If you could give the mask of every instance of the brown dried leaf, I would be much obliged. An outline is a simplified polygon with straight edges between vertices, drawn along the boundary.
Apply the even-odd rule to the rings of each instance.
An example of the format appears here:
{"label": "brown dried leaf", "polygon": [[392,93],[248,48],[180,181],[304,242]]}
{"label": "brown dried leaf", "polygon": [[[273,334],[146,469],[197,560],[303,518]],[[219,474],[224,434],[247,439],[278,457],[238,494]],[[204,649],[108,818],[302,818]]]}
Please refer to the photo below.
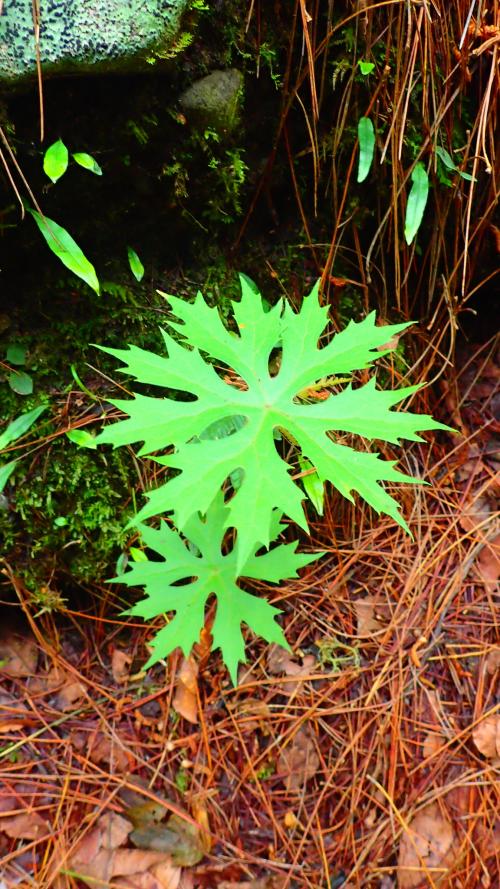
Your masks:
{"label": "brown dried leaf", "polygon": [[130,821],[114,812],[104,813],[98,821],[102,848],[113,849],[120,847],[118,846],[124,845],[133,827]]}
{"label": "brown dried leaf", "polygon": [[88,756],[91,761],[97,764],[104,763],[111,765],[116,772],[125,772],[131,770],[134,764],[134,758],[133,753],[123,748],[119,743],[114,742],[108,737],[99,732],[89,745],[88,752]]}
{"label": "brown dried leaf", "polygon": [[437,803],[431,803],[415,815],[410,824],[410,833],[404,833],[400,842],[398,861],[398,889],[420,889],[429,885],[429,869],[443,869],[441,873],[437,870],[430,871],[433,881],[437,886],[453,863],[455,856],[454,844],[455,838],[451,823],[442,813]]}
{"label": "brown dried leaf", "polygon": [[45,837],[49,832],[49,824],[37,813],[29,813],[28,812],[0,819],[0,830],[8,836],[14,839],[37,839],[41,837]]}
{"label": "brown dried leaf", "polygon": [[489,758],[495,758],[500,757],[500,712],[486,717],[473,729],[472,735],[474,743],[480,753]]}
{"label": "brown dried leaf", "polygon": [[353,605],[357,621],[357,636],[364,636],[371,635],[383,629],[383,625],[375,616],[376,598],[371,596],[367,596],[362,599],[355,601]]}
{"label": "brown dried leaf", "polygon": [[[377,347],[377,351],[381,351],[392,350],[396,349],[399,343],[400,335],[396,334],[390,338],[387,342]],[[384,325],[377,325],[380,326],[386,326]]]}
{"label": "brown dried leaf", "polygon": [[32,676],[36,670],[38,659],[38,650],[35,641],[32,637],[8,634],[0,637],[0,671],[10,677],[23,677]]}
{"label": "brown dried leaf", "polygon": [[278,773],[284,780],[287,791],[301,790],[306,781],[314,776],[319,766],[319,758],[316,751],[312,734],[309,728],[306,724],[296,732],[291,742],[280,754],[278,761]]}
{"label": "brown dried leaf", "polygon": [[269,706],[265,701],[255,697],[248,697],[242,700],[237,701],[231,706],[229,701],[230,708],[234,714],[240,717],[248,716],[249,717],[255,717],[259,720],[259,728],[262,721],[263,724],[271,718],[271,712]]}
{"label": "brown dried leaf", "polygon": [[113,651],[111,663],[112,674],[116,683],[125,683],[128,681],[130,673],[130,666],[133,660],[132,656],[117,648],[116,647]]}
{"label": "brown dried leaf", "polygon": [[286,672],[287,665],[292,661],[293,663],[293,655],[283,647],[273,643],[268,647],[267,664],[268,671],[272,675],[280,675]]}
{"label": "brown dried leaf", "polygon": [[114,856],[113,863],[113,876],[129,876],[136,873],[141,873],[161,863],[165,860],[165,855],[160,852],[138,849],[127,849],[121,848],[113,852]]}
{"label": "brown dried leaf", "polygon": [[71,858],[72,865],[81,867],[83,872],[85,872],[85,868],[95,859],[101,848],[101,832],[98,823],[94,828],[88,831],[77,844]]}
{"label": "brown dried leaf", "polygon": [[172,864],[172,863],[166,860],[165,861],[154,866],[151,870],[153,875],[163,889],[178,889],[181,878],[181,868]]}
{"label": "brown dried leaf", "polygon": [[265,877],[248,881],[237,882],[223,881],[218,881],[218,889],[282,889],[290,884],[289,878],[284,875],[269,875]]}
{"label": "brown dried leaf", "polygon": [[500,647],[494,648],[488,653],[485,664],[487,673],[493,676],[500,667]]}
{"label": "brown dried leaf", "polygon": [[0,736],[5,735],[9,735],[18,731],[22,728],[28,725],[34,725],[34,720],[27,716],[26,718],[14,717],[10,719],[0,720]]}
{"label": "brown dried leaf", "polygon": [[138,849],[123,848],[123,844],[127,839],[132,828],[131,823],[115,813],[106,813],[98,821],[95,827],[85,835],[76,848],[70,860],[70,866],[84,883],[93,889],[98,881],[107,885],[113,878],[113,885],[133,889],[178,889],[181,874],[180,869],[173,866],[171,859],[162,852]]}
{"label": "brown dried leaf", "polygon": [[200,839],[200,843],[203,850],[204,854],[208,854],[211,850],[212,846],[212,838],[210,832],[210,827],[207,807],[204,799],[201,798],[192,800],[192,813],[195,820],[200,827],[200,831],[199,835]]}
{"label": "brown dried leaf", "polygon": [[152,869],[145,872],[133,874],[128,877],[120,877],[116,880],[113,880],[113,886],[117,889],[179,889],[181,878],[181,869],[173,866],[167,861],[154,866]]}
{"label": "brown dried leaf", "polygon": [[435,732],[429,732],[426,736],[424,740],[422,752],[424,759],[435,755],[442,749],[447,740],[440,734]]}
{"label": "brown dried leaf", "polygon": [[284,648],[276,644],[272,644],[269,648],[268,655],[268,670],[271,675],[279,675],[284,673],[288,676],[295,677],[303,675],[306,676],[313,672],[316,664],[315,658],[311,655],[306,655],[302,660],[302,665],[298,663],[293,654]]}
{"label": "brown dried leaf", "polygon": [[198,666],[192,657],[183,658],[177,677],[176,684],[176,688],[172,704],[177,713],[193,724],[198,723],[198,685],[197,681],[198,673]]}
{"label": "brown dried leaf", "polygon": [[485,583],[490,584],[497,583],[500,578],[500,533],[494,539],[486,544],[482,549],[476,563],[476,568],[481,580]]}
{"label": "brown dried leaf", "polygon": [[54,666],[45,677],[39,677],[45,680],[46,686],[51,691],[56,690],[56,704],[57,708],[65,712],[73,709],[75,704],[82,700],[85,695],[85,686],[66,671]]}

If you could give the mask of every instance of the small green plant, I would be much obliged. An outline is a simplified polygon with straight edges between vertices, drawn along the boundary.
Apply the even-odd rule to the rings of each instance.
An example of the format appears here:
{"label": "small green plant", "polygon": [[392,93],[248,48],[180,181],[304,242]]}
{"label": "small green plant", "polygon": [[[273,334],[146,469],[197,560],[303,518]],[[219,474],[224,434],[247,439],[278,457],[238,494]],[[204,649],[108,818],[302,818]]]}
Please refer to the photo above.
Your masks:
{"label": "small green plant", "polygon": [[[148,494],[149,502],[129,524],[139,525],[146,547],[160,555],[163,561],[138,562],[118,580],[130,585],[145,585],[147,598],[134,606],[131,612],[147,619],[169,611],[177,614],[155,637],[149,666],[179,646],[187,655],[203,627],[206,601],[213,593],[218,601],[213,636],[235,681],[238,662],[244,660],[242,621],[267,640],[287,644],[275,620],[277,609],[242,589],[239,581],[249,578],[276,582],[296,575],[296,570],[320,555],[296,555],[294,545],[276,544],[283,514],[308,531],[303,505],[306,493],[300,482],[300,475],[314,473],[322,487],[326,481],[351,502],[355,491],[378,512],[388,514],[405,529],[409,530],[384,482],[419,483],[394,469],[394,462],[338,442],[339,432],[397,443],[402,439],[421,441],[416,430],[447,429],[429,416],[392,411],[393,407],[420,387],[410,386],[395,392],[376,389],[374,376],[366,384],[353,387],[352,373],[368,366],[391,349],[377,350],[408,327],[407,323],[376,327],[375,312],[319,345],[328,323],[328,308],[320,306],[317,284],[297,313],[283,299],[270,308],[250,280],[241,275],[242,298],[234,307],[233,331],[224,325],[216,308],[210,308],[200,292],[192,304],[168,295],[175,320],[169,321],[176,337],[162,329],[167,357],[132,346],[127,350],[99,347],[124,362],[126,372],[142,384],[163,388],[164,398],[139,393],[132,399],[111,402],[129,417],[104,429],[95,441],[120,446],[143,440],[140,456],[172,448],[168,454],[154,458],[170,470],[166,482]],[[141,526],[145,519],[170,513],[174,528],[164,523],[159,531]]]}
{"label": "small green plant", "polygon": [[[19,416],[9,424],[5,430],[0,435],[0,453],[6,450],[8,446],[19,439],[30,429],[33,424],[44,411],[47,406],[41,405]],[[5,463],[0,464],[0,493],[2,492],[7,482],[14,471],[18,462],[18,457]]]}
{"label": "small green plant", "polygon": [[[63,141],[59,139],[46,150],[43,160],[43,170],[54,184],[66,173],[69,163],[69,152],[67,147]],[[85,152],[75,152],[72,155],[74,161],[83,168],[97,175],[102,175],[102,169],[95,159],[89,154]]]}
{"label": "small green plant", "polygon": [[[414,165],[411,175],[411,186],[406,207],[404,230],[406,243],[410,245],[414,239],[421,224],[427,202],[429,187],[429,181],[427,172],[422,162],[418,162]],[[360,117],[358,124],[358,141],[359,149],[357,183],[361,183],[367,178],[373,161],[375,146],[375,133],[372,121],[369,117]],[[452,161],[452,169],[456,169]]]}
{"label": "small green plant", "polygon": [[[34,220],[50,249],[68,269],[84,281],[99,295],[100,287],[94,267],[86,257],[81,249],[66,229],[37,210],[27,206],[25,207]],[[69,162],[69,152],[67,146],[60,138],[46,150],[43,159],[43,168],[45,173],[54,184],[66,173]],[[74,161],[81,167],[99,176],[102,176],[102,169],[92,156],[85,152],[77,152],[72,154]]]}

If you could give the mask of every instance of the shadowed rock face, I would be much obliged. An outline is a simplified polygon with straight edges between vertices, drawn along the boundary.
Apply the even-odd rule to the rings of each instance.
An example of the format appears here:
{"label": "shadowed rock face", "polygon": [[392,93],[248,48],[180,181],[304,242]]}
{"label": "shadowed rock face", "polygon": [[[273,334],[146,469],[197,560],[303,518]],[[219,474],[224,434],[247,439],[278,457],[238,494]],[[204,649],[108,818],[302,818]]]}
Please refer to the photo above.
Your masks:
{"label": "shadowed rock face", "polygon": [[[133,71],[145,67],[147,55],[157,50],[163,52],[175,41],[182,13],[190,6],[189,0],[40,0],[40,56],[44,74],[62,75],[94,72]],[[36,53],[32,12],[32,0],[4,0],[0,24],[0,81],[15,85],[36,75]]]}

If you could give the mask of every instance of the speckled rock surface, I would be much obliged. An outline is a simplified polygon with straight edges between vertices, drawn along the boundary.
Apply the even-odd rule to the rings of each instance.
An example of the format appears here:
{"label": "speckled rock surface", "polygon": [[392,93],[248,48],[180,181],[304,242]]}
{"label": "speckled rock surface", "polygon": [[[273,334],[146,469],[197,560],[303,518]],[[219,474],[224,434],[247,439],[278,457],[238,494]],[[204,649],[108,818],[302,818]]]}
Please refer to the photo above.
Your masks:
{"label": "speckled rock surface", "polygon": [[[182,14],[190,5],[189,0],[40,0],[40,53],[43,73],[48,74],[72,74],[107,71],[132,71],[147,67],[147,56],[156,52],[165,53],[175,41]],[[4,0],[0,23],[0,81],[14,85],[36,75],[36,60],[32,10],[32,0]]]}
{"label": "speckled rock surface", "polygon": [[243,76],[241,72],[235,69],[228,69],[215,71],[193,84],[180,96],[180,104],[185,112],[189,123],[197,127],[211,127],[219,132],[230,132],[238,124],[243,90]]}

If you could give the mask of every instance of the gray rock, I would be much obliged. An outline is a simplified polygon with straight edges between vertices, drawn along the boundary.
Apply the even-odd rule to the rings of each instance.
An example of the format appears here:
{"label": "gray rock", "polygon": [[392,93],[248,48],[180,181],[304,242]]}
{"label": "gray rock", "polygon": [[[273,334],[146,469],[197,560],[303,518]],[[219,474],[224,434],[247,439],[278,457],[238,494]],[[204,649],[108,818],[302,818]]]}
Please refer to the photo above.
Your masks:
{"label": "gray rock", "polygon": [[243,76],[241,72],[235,69],[228,69],[215,71],[193,84],[180,96],[180,103],[185,113],[189,123],[198,128],[205,128],[210,127],[220,133],[229,132],[235,128],[239,120],[243,90]]}
{"label": "gray rock", "polygon": [[[43,73],[64,75],[92,72],[132,71],[147,67],[147,58],[155,53],[166,54],[175,41],[182,14],[190,5],[190,0],[40,0],[40,54]],[[0,17],[0,81],[13,85],[36,76],[36,57],[32,10],[32,0],[3,0],[3,11]]]}

